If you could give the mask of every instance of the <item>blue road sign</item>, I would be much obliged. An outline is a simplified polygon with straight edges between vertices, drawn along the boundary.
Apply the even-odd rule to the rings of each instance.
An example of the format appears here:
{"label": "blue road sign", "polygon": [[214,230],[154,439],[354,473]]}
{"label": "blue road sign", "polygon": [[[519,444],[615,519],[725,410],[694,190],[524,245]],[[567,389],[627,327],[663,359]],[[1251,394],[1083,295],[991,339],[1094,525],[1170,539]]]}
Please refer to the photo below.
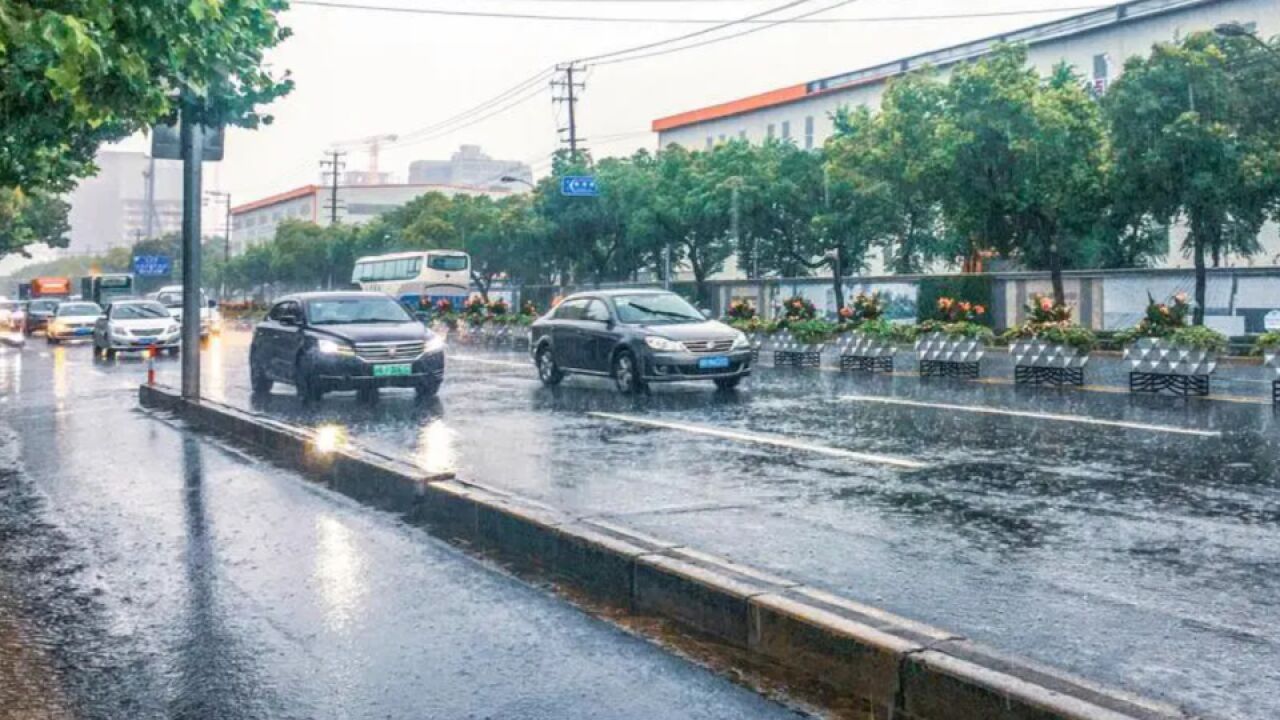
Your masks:
{"label": "blue road sign", "polygon": [[572,197],[595,197],[599,195],[599,190],[594,176],[567,176],[562,178],[561,185],[561,191],[562,195]]}
{"label": "blue road sign", "polygon": [[139,276],[167,276],[171,274],[171,260],[168,256],[158,255],[150,256],[134,256],[132,265],[134,273]]}

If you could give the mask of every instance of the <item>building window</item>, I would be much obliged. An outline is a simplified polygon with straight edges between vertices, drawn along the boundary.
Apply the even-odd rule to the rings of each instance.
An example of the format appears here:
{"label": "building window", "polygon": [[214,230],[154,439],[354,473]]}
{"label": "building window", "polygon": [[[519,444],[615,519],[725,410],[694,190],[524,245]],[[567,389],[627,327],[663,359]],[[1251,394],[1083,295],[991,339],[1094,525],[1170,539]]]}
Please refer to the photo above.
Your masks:
{"label": "building window", "polygon": [[775,139],[775,125],[771,123],[767,125],[766,134],[767,139]]}
{"label": "building window", "polygon": [[791,138],[791,126],[790,121],[783,121],[781,126],[782,138],[783,140],[787,140]]}
{"label": "building window", "polygon": [[738,135],[738,139],[743,141],[747,141],[747,131],[744,129],[739,131]]}
{"label": "building window", "polygon": [[811,149],[814,147],[815,137],[815,124],[813,116],[806,116],[804,123],[804,145],[805,149]]}
{"label": "building window", "polygon": [[718,140],[721,144],[722,143],[726,142],[727,138],[726,134],[720,134]]}
{"label": "building window", "polygon": [[711,150],[714,144],[714,140],[712,136],[707,136],[706,141],[706,149]]}
{"label": "building window", "polygon": [[1106,92],[1109,81],[1110,71],[1110,60],[1108,55],[1104,53],[1093,56],[1092,89],[1097,96],[1101,96]]}

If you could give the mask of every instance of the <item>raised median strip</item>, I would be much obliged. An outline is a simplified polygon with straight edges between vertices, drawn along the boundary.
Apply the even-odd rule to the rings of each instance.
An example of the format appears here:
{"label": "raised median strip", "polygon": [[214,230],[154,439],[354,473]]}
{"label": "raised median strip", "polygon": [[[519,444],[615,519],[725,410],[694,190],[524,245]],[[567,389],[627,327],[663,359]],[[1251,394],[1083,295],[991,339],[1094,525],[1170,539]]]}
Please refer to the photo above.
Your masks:
{"label": "raised median strip", "polygon": [[659,617],[737,649],[726,657],[745,657],[760,666],[784,668],[789,676],[820,684],[865,706],[869,717],[908,720],[1044,720],[1063,718],[1087,720],[1168,720],[1191,717],[1175,707],[1106,688],[1052,669],[1009,657],[960,637],[754,568],[634,531],[606,520],[577,517],[553,507],[447,474],[425,474],[413,465],[321,438],[320,434],[214,402],[187,403],[170,387],[142,386],[139,400],[145,408],[168,412],[197,429],[217,434],[358,500],[396,513],[438,536],[478,549],[520,571],[552,578],[566,588],[635,614]]}

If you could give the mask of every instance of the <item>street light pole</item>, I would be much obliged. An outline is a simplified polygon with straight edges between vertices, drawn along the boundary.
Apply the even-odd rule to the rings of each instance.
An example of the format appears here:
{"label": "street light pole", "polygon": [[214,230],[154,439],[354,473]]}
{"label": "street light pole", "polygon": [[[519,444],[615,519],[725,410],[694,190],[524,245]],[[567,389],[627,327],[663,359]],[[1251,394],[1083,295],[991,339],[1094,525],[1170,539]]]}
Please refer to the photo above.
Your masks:
{"label": "street light pole", "polygon": [[183,105],[181,116],[181,139],[183,166],[183,220],[182,224],[183,254],[182,262],[183,282],[183,321],[181,326],[182,344],[182,397],[189,401],[200,401],[200,354],[201,304],[200,280],[201,270],[201,226],[202,174],[204,127],[195,121],[192,104]]}

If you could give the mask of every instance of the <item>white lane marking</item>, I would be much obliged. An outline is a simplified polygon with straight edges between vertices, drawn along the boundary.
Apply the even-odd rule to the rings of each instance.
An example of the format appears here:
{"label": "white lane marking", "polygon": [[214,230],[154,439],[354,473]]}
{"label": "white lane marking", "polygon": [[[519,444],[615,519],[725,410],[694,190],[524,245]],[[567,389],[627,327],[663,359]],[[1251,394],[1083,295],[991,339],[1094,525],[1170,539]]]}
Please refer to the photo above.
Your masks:
{"label": "white lane marking", "polygon": [[523,363],[510,361],[494,360],[465,355],[459,356],[449,356],[450,360],[460,361],[464,363],[471,362],[479,364],[483,364],[524,369],[535,369],[532,362]]}
{"label": "white lane marking", "polygon": [[929,466],[925,463],[903,458],[858,452],[800,441],[780,436],[725,429],[701,425],[656,420],[626,415],[600,412],[587,412],[588,416],[620,422],[662,429],[675,430],[736,441],[775,446],[835,457],[894,466],[909,469],[922,469]]}
{"label": "white lane marking", "polygon": [[1138,430],[1205,437],[1221,437],[1221,432],[1133,422],[1112,420],[1083,416],[1057,414],[984,407],[925,402],[889,397],[847,395],[838,397],[840,401],[884,404],[983,414],[1016,417]]}

